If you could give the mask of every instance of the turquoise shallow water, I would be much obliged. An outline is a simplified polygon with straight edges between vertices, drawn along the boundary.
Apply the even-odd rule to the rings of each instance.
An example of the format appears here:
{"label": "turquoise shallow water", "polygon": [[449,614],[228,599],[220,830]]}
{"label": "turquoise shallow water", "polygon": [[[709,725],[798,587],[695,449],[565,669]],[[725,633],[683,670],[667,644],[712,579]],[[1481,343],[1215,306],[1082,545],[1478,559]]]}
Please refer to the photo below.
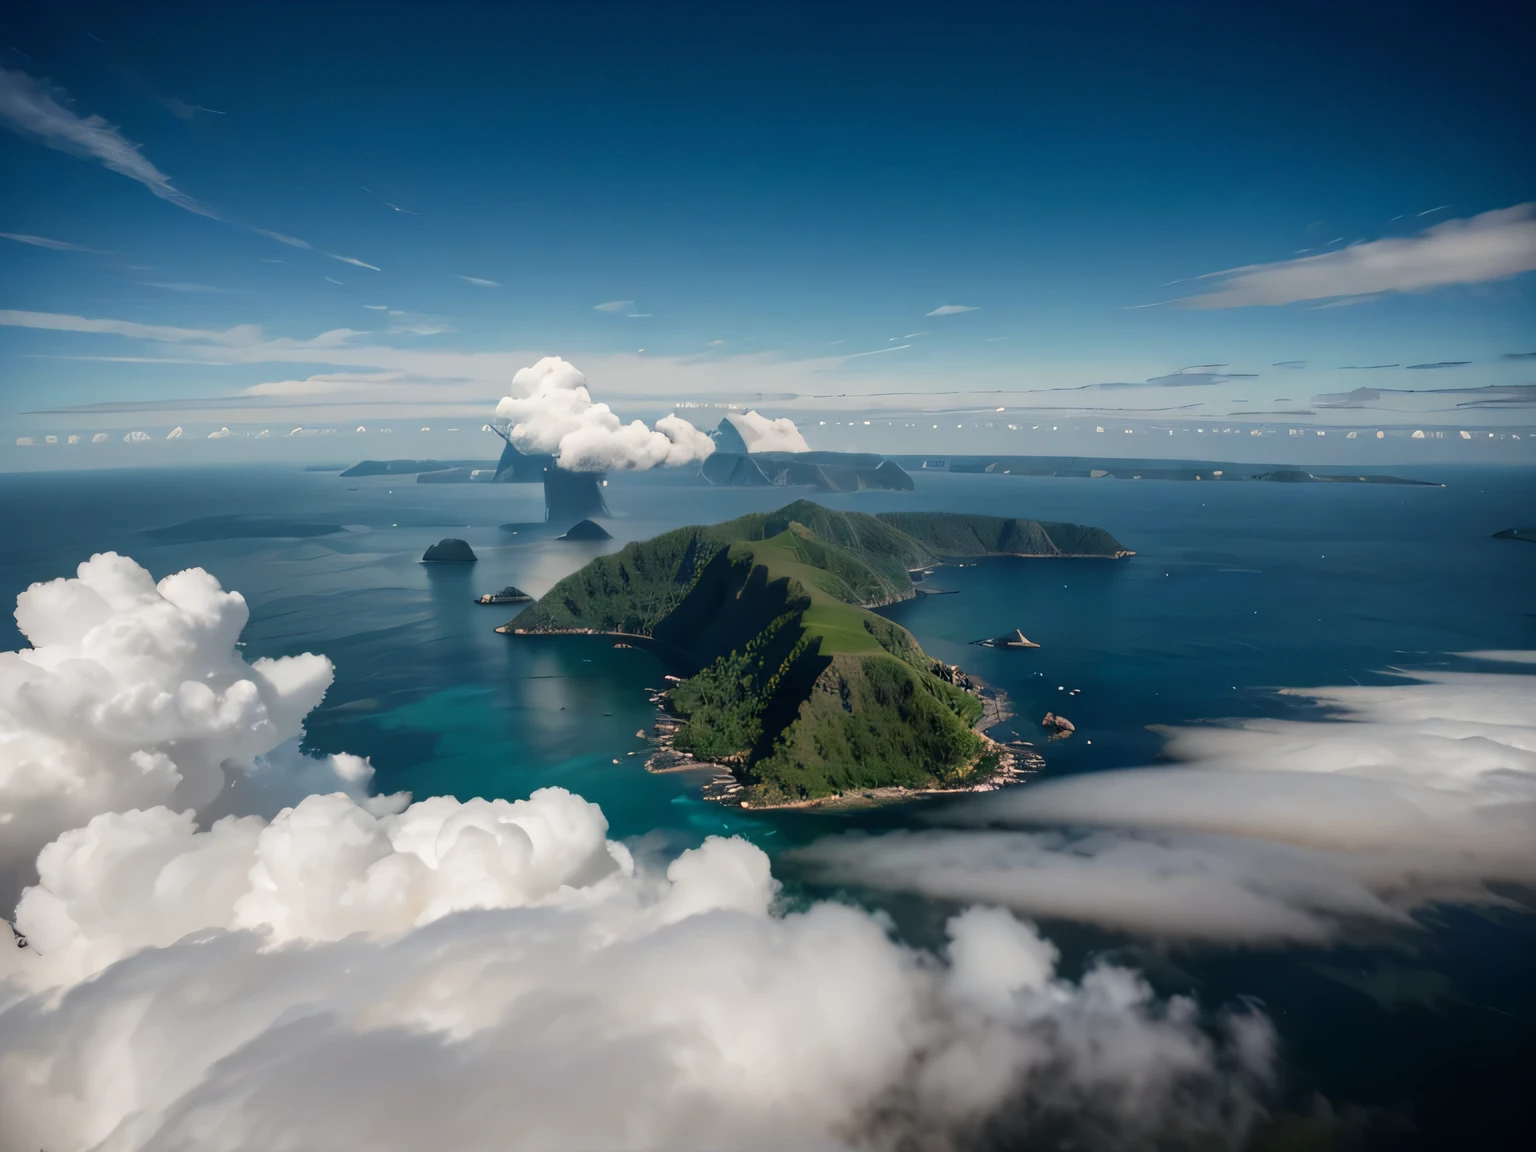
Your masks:
{"label": "turquoise shallow water", "polygon": [[[595,554],[669,528],[778,506],[802,492],[701,489],[676,476],[615,477],[607,490],[616,540],[597,545],[558,542],[543,528],[500,529],[540,519],[537,487],[430,486],[276,468],[0,475],[0,592],[12,597],[32,581],[66,574],[95,550],[118,549],[160,574],[199,564],[245,595],[253,613],[244,638],[249,657],[319,650],[336,662],[336,684],[308,722],[308,747],[370,756],[382,790],[516,797],[558,783],[601,804],[616,835],[665,853],[715,832],[743,833],[771,851],[853,825],[876,829],[912,823],[914,805],[844,816],[735,812],[698,801],[693,779],[645,774],[632,752],[654,713],[644,694],[668,671],[653,655],[595,638],[516,639],[492,631],[513,609],[473,605],[474,596],[512,582],[537,596]],[[1046,749],[1052,773],[1147,764],[1160,750],[1152,725],[1291,713],[1304,706],[1275,688],[1382,680],[1393,668],[1470,666],[1453,653],[1486,648],[1536,648],[1536,546],[1490,539],[1494,531],[1536,520],[1536,474],[1511,470],[1446,468],[1424,474],[1445,488],[1097,481],[993,476],[919,475],[917,492],[826,497],[829,506],[865,510],[924,508],[1072,520],[1106,527],[1139,555],[1127,562],[994,560],[937,572],[931,582],[958,594],[922,598],[887,609],[934,655],[966,666],[1013,697],[1020,734],[1039,739],[1038,717],[1049,708],[1072,718],[1079,736]],[[1320,1088],[1333,1099],[1412,1114],[1406,1145],[1501,1147],[1532,1118],[1523,1085],[1534,1071],[1536,934],[1528,920],[1447,910],[1408,949],[1172,954],[1065,923],[1046,926],[1073,963],[1110,949],[1131,957],[1164,989],[1196,990],[1206,1004],[1259,994],[1281,1029],[1293,1097]],[[166,542],[151,531],[209,515],[257,514],[347,526],[328,536]],[[918,901],[849,894],[883,904],[911,939],[930,939],[951,909]],[[472,567],[422,565],[420,553],[443,535],[467,538],[482,559]],[[986,650],[969,642],[1020,626],[1040,650]],[[1438,989],[1432,996],[1372,997],[1384,985]],[[4,648],[22,642],[5,620]],[[793,867],[776,866],[798,893]]]}

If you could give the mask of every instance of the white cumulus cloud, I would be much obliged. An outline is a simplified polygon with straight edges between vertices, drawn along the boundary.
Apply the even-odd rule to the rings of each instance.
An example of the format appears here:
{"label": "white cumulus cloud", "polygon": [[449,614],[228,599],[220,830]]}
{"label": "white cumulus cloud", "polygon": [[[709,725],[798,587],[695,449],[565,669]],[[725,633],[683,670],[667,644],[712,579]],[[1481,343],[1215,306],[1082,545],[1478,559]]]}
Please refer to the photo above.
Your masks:
{"label": "white cumulus cloud", "polygon": [[811,449],[793,421],[787,418],[770,419],[753,410],[742,414],[729,414],[725,418],[739,433],[749,452],[805,452]]}
{"label": "white cumulus cloud", "polygon": [[[227,770],[259,774],[267,755],[299,737],[303,716],[319,703],[333,678],[331,664],[322,656],[307,655],[245,662],[234,646],[249,615],[244,599],[201,569],[189,569],[158,581],[128,557],[105,552],[80,565],[76,576],[33,585],[17,598],[16,622],[32,647],[0,654],[0,877],[0,902],[14,895],[42,844],[101,813],[165,804],[181,809],[208,806],[224,790]],[[341,783],[333,772],[328,787]]]}
{"label": "white cumulus cloud", "polygon": [[1074,982],[1058,971],[1058,952],[1030,926],[997,909],[974,908],[950,920],[944,958],[903,947],[868,912],[829,902],[782,914],[766,854],[742,839],[710,838],[657,873],[637,866],[592,804],[552,788],[516,803],[436,799],[380,816],[342,796],[313,797],[272,821],[226,819],[204,832],[165,808],[103,817],[47,847],[17,916],[30,947],[0,953],[10,995],[0,1002],[0,1105],[16,1147],[70,1147],[239,1149],[308,1144],[379,1149],[730,1148],[961,1147],[988,1122],[1085,1134],[1104,1147],[1162,1137],[1230,1141],[1244,1130],[1273,1060],[1269,1022],[1246,1010],[1207,1025],[1191,999],[1159,1000],[1133,970],[1099,963]]}
{"label": "white cumulus cloud", "polygon": [[660,419],[653,429],[637,419],[625,425],[606,404],[592,402],[585,375],[560,357],[546,357],[515,374],[512,387],[523,395],[505,397],[497,404],[496,417],[512,422],[509,434],[514,445],[525,453],[554,456],[559,466],[575,471],[638,470],[695,463],[715,450],[712,439],[675,414]]}

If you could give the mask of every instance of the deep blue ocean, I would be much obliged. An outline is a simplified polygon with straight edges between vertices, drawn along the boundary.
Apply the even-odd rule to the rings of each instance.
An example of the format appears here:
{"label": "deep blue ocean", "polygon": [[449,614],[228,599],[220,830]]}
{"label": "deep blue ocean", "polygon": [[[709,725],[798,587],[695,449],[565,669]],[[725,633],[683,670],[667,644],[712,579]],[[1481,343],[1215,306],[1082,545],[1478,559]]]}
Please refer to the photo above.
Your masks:
{"label": "deep blue ocean", "polygon": [[[370,756],[380,790],[514,797],[557,783],[601,804],[617,837],[635,838],[642,850],[671,851],[713,832],[743,833],[772,852],[848,826],[891,827],[914,821],[912,805],[846,815],[740,813],[698,800],[694,778],[645,774],[635,753],[655,713],[644,693],[668,671],[652,654],[594,638],[517,639],[494,633],[514,607],[479,607],[472,598],[512,582],[535,596],[595,555],[667,529],[776,507],[807,492],[706,488],[681,475],[617,476],[606,490],[615,540],[596,544],[555,541],[538,486],[424,485],[409,477],[342,478],[336,472],[234,468],[0,475],[0,593],[12,598],[31,582],[68,574],[94,551],[130,554],[157,575],[201,565],[250,602],[247,657],[321,651],[336,663],[336,684],[308,722],[307,747]],[[1127,562],[994,560],[938,570],[928,584],[957,594],[926,596],[887,609],[933,655],[964,666],[1011,696],[1020,734],[1038,739],[1040,714],[1059,710],[1077,725],[1078,737],[1046,748],[1051,773],[1152,763],[1161,743],[1149,725],[1292,713],[1303,705],[1275,688],[1380,682],[1392,668],[1469,667],[1453,653],[1486,648],[1536,648],[1536,546],[1491,534],[1536,522],[1536,471],[1448,466],[1411,474],[1445,486],[1163,482],[919,473],[917,492],[816,497],[837,509],[970,511],[1101,525],[1138,554]],[[1372,949],[1163,950],[1066,924],[1046,926],[1071,959],[1112,951],[1139,964],[1162,989],[1195,991],[1206,1004],[1257,995],[1277,1023],[1284,1044],[1287,1106],[1304,1112],[1316,1092],[1331,1102],[1334,1135],[1358,1128],[1366,1147],[1518,1147],[1532,1120],[1530,1085],[1536,1082],[1536,929],[1528,918],[1447,909],[1413,942]],[[346,529],[313,537],[228,538],[216,528],[169,539],[159,530],[212,516],[261,516]],[[947,909],[887,898],[901,930],[919,939],[941,922]],[[466,538],[481,558],[476,565],[422,565],[422,550],[446,535]],[[1042,647],[1026,652],[975,647],[970,642],[1019,627]],[[24,643],[9,619],[0,624],[4,649]]]}

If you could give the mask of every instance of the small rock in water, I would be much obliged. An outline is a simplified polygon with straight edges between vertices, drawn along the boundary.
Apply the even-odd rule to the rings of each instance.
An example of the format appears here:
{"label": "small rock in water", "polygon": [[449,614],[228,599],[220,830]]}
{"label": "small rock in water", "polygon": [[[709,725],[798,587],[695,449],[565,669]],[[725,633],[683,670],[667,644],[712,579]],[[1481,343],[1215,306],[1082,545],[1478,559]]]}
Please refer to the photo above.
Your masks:
{"label": "small rock in water", "polygon": [[426,550],[421,559],[425,562],[475,562],[477,558],[467,541],[455,538],[445,538]]}

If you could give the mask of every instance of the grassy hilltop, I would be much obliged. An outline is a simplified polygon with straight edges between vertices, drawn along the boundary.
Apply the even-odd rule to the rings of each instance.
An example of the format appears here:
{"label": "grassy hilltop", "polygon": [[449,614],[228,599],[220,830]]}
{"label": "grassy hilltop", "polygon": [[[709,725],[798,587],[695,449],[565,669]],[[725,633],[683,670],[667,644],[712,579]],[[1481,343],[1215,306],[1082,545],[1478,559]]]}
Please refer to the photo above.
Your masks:
{"label": "grassy hilltop", "polygon": [[701,670],[670,693],[673,710],[686,721],[675,746],[700,758],[735,765],[758,802],[780,803],[859,788],[961,786],[974,772],[987,743],[971,729],[981,713],[981,700],[950,682],[954,671],[927,656],[905,629],[867,610],[914,594],[908,572],[954,556],[998,554],[1122,556],[1126,551],[1102,529],[940,513],[865,514],[836,512],[809,501],[798,501],[775,512],[754,514],[720,524],[679,529],[596,559],[560,583],[507,626],[512,633],[615,632],[650,636],[685,656]]}

